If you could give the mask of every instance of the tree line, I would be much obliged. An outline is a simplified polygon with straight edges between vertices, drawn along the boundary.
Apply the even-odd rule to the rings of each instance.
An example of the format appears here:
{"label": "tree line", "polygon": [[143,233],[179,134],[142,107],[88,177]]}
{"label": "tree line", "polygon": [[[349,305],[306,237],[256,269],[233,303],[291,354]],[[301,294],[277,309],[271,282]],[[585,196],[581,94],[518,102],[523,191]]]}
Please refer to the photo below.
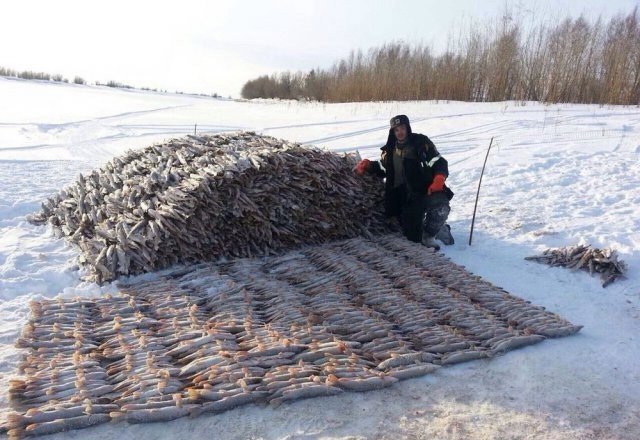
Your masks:
{"label": "tree line", "polygon": [[[27,71],[16,71],[16,70],[0,66],[0,76],[8,77],[12,77],[30,80],[43,80],[59,82],[69,83],[68,79],[59,74],[50,74],[45,72]],[[74,79],[74,83],[79,84],[85,84],[85,80],[83,78],[76,76]]]}
{"label": "tree line", "polygon": [[502,101],[508,100],[638,105],[640,101],[640,22],[637,7],[627,14],[620,14],[607,20],[568,17],[563,20],[527,23],[508,14],[490,23],[470,26],[467,31],[450,38],[445,51],[436,55],[429,45],[394,42],[366,51],[352,51],[348,57],[325,69],[318,68],[307,72],[286,72],[261,76],[246,82],[242,89],[242,98],[274,98],[339,102],[413,100]]}
{"label": "tree line", "polygon": [[[59,74],[50,74],[45,72],[25,71],[17,71],[17,70],[0,66],[0,77],[11,77],[32,80],[39,80],[69,83],[68,79]],[[167,89],[162,89],[146,87],[137,87],[111,80],[105,83],[101,83],[100,81],[95,81],[95,86],[105,86],[113,88],[131,89],[164,93],[168,93]],[[207,97],[218,98],[222,97],[217,93],[208,94],[204,93],[187,93],[175,90],[174,93]],[[73,84],[86,85],[87,81],[83,78],[79,76],[75,76],[73,80]]]}

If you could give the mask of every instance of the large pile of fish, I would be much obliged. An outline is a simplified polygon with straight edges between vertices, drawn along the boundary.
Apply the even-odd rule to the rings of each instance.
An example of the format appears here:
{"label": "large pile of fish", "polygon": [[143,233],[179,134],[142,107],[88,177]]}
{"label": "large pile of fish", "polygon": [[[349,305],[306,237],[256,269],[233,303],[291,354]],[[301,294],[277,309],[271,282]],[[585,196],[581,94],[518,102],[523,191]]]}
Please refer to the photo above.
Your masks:
{"label": "large pile of fish", "polygon": [[592,275],[596,273],[600,274],[600,278],[602,283],[602,288],[606,287],[618,278],[623,278],[627,268],[626,263],[618,258],[618,254],[615,250],[594,248],[589,245],[580,245],[572,247],[567,247],[545,250],[542,255],[525,257],[526,260],[534,261],[553,266],[565,267],[576,270],[581,269],[588,272]]}
{"label": "large pile of fish", "polygon": [[355,162],[353,156],[343,156],[248,132],[210,136],[188,136],[127,153],[85,176],[81,175],[76,183],[43,203],[41,211],[27,218],[34,224],[48,223],[81,249],[80,263],[88,269],[86,279],[100,283],[123,276],[151,271],[181,263],[212,261],[222,257],[248,257],[267,254],[305,244],[313,244],[385,231],[382,215],[382,181],[370,176],[355,176],[351,169]]}
{"label": "large pile of fish", "polygon": [[373,239],[358,238],[305,248],[278,256],[200,264],[170,269],[153,277],[121,284],[116,295],[99,298],[41,300],[31,303],[31,315],[17,344],[26,350],[19,369],[22,375],[11,381],[9,393],[13,410],[8,416],[7,427],[10,437],[32,436],[86,427],[110,421],[134,423],[165,421],[187,416],[221,412],[248,403],[267,402],[275,406],[297,399],[379,389],[401,380],[431,373],[441,366],[488,357],[549,338],[572,335],[581,329],[555,314],[512,295],[470,273],[439,254],[392,234]]}

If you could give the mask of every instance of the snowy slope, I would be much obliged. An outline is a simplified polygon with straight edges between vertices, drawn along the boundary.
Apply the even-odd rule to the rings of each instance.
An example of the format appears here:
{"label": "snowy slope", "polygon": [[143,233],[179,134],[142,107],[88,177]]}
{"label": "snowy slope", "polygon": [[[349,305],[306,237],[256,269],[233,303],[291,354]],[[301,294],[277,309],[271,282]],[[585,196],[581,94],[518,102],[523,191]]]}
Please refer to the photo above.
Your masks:
{"label": "snowy slope", "polygon": [[[429,134],[450,163],[450,185],[456,193],[450,223],[458,243],[443,250],[450,258],[507,290],[552,310],[584,328],[577,336],[549,341],[495,358],[442,369],[429,377],[406,381],[383,391],[307,400],[276,409],[251,406],[218,415],[147,426],[111,425],[60,435],[53,438],[177,438],[262,438],[498,438],[640,438],[640,227],[640,108],[504,102],[481,104],[432,102],[328,104],[265,101],[249,102],[0,78],[0,318],[0,389],[4,391],[20,357],[12,345],[26,316],[29,298],[99,294],[114,287],[83,284],[74,263],[75,250],[53,237],[46,227],[29,226],[23,216],[37,209],[41,200],[74,180],[78,173],[88,171],[129,148],[142,147],[156,141],[193,132],[194,125],[206,132],[246,129],[341,151],[358,149],[364,157],[375,158],[386,136],[388,118],[402,112],[412,118],[414,131]],[[630,267],[629,278],[602,289],[597,278],[522,260],[548,247],[579,243],[617,248]],[[478,177],[490,137],[496,137],[483,183],[473,247],[466,244]],[[0,407],[8,405],[3,391]]]}

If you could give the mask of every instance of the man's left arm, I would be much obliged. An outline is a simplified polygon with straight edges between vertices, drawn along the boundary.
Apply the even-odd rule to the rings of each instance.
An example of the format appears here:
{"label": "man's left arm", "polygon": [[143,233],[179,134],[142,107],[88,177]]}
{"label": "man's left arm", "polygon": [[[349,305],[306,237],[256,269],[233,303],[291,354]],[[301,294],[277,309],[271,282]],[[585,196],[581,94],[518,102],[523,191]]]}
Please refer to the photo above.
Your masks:
{"label": "man's left arm", "polygon": [[424,153],[425,154],[424,161],[425,163],[431,170],[433,177],[432,181],[427,188],[427,194],[430,195],[434,192],[443,191],[444,189],[445,181],[449,174],[448,171],[448,163],[446,159],[440,155],[434,143],[427,137],[425,144]]}

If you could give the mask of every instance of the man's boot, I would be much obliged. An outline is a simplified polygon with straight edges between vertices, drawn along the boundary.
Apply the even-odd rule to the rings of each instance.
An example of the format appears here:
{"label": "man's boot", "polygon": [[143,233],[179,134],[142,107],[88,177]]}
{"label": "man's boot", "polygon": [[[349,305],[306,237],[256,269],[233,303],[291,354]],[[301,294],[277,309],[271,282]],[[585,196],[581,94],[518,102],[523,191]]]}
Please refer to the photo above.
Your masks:
{"label": "man's boot", "polygon": [[436,251],[440,250],[440,247],[435,238],[436,237],[425,235],[427,234],[423,234],[422,240],[422,244],[427,247],[435,249]]}
{"label": "man's boot", "polygon": [[453,245],[454,243],[454,239],[450,231],[451,227],[447,224],[444,224],[436,235],[435,238],[436,238],[446,245]]}

